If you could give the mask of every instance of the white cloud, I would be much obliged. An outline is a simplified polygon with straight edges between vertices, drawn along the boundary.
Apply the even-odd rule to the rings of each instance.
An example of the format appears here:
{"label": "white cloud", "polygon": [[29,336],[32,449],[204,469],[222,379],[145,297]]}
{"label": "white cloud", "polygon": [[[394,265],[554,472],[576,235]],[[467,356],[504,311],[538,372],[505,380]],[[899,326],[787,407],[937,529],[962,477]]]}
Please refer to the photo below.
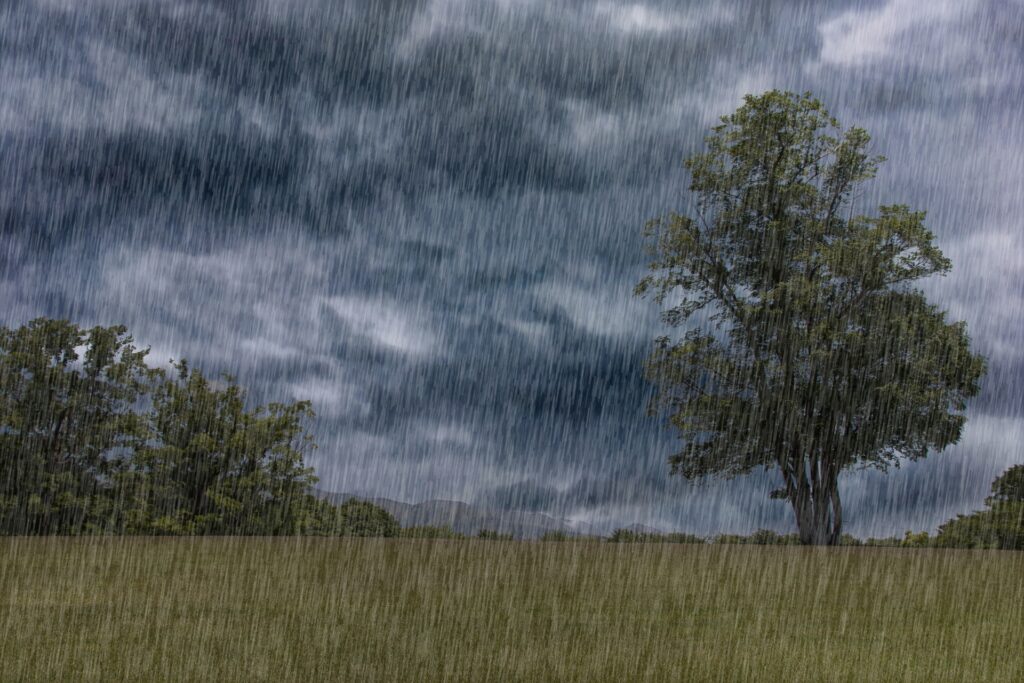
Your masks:
{"label": "white cloud", "polygon": [[380,346],[410,355],[422,355],[430,353],[436,348],[438,340],[436,335],[422,315],[417,311],[408,309],[392,302],[364,298],[356,296],[336,296],[325,300],[326,305],[349,327],[352,332],[369,339]]}
{"label": "white cloud", "polygon": [[[856,9],[848,11],[823,23],[818,29],[823,42],[821,53],[821,62],[842,66],[854,66],[890,56],[897,51],[899,37],[910,30],[937,26],[957,22],[976,6],[976,0],[891,0],[884,7],[867,10]],[[935,55],[926,57],[932,59]]]}
{"label": "white cloud", "polygon": [[622,137],[622,123],[621,116],[615,113],[606,112],[581,100],[566,100],[565,106],[570,118],[573,134],[572,145],[575,149],[580,146],[587,146],[595,143],[603,145]]}
{"label": "white cloud", "polygon": [[562,310],[575,326],[593,334],[611,337],[634,337],[639,332],[645,334],[656,328],[655,307],[632,296],[632,284],[610,281],[593,268],[579,266],[575,282],[545,282],[534,288],[533,294],[541,305],[553,305]]}
{"label": "white cloud", "polygon": [[699,6],[696,10],[687,12],[677,11],[668,11],[640,3],[622,4],[615,2],[599,2],[594,9],[597,17],[609,22],[614,29],[627,33],[661,33],[669,31],[682,31],[695,29],[700,26],[730,18],[731,14],[723,8]]}
{"label": "white cloud", "polygon": [[240,342],[239,347],[241,351],[257,358],[267,357],[271,358],[282,359],[294,357],[298,355],[298,349],[281,344],[265,337],[246,339]]}
{"label": "white cloud", "polygon": [[1020,354],[1020,331],[1024,322],[1024,302],[1020,298],[1021,284],[1024,279],[1024,237],[1010,227],[1002,228],[987,226],[947,241],[944,250],[953,262],[953,271],[948,277],[929,280],[926,287],[948,311],[950,320],[966,320],[972,338],[983,340],[989,353],[997,360],[1012,360]]}
{"label": "white cloud", "polygon": [[309,377],[289,385],[288,389],[294,399],[311,401],[314,411],[319,415],[339,416],[350,415],[364,417],[370,414],[372,407],[358,387],[337,377]]}
{"label": "white cloud", "polygon": [[425,420],[420,426],[420,431],[424,439],[435,446],[468,448],[475,444],[473,433],[466,427],[452,423],[433,423]]}
{"label": "white cloud", "polygon": [[172,367],[171,360],[176,361],[182,358],[183,354],[173,351],[166,347],[162,347],[149,345],[150,350],[145,359],[147,364],[151,367],[161,368],[169,371]]}
{"label": "white cloud", "polygon": [[[484,28],[470,24],[473,17],[472,10],[477,3],[470,0],[434,0],[414,17],[406,34],[397,47],[398,56],[409,58],[424,44],[428,42],[437,34],[457,29],[481,32]],[[508,2],[497,2],[504,9],[508,8]]]}
{"label": "white cloud", "polygon": [[504,322],[507,326],[524,336],[529,341],[534,344],[539,344],[545,341],[549,337],[551,330],[551,325],[546,323],[521,320],[511,320]]}

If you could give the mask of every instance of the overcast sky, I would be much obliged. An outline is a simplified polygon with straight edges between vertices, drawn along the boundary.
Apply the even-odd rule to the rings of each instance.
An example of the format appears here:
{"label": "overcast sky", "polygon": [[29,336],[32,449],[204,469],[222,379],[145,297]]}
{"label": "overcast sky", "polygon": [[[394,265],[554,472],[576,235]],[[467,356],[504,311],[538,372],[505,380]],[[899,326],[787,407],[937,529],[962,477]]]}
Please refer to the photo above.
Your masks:
{"label": "overcast sky", "polygon": [[927,223],[954,264],[951,275],[924,284],[931,297],[968,325],[976,348],[989,357],[990,369],[959,446],[889,474],[847,473],[841,480],[848,531],[864,536],[933,528],[956,513],[979,508],[995,475],[1024,458],[1023,358],[1024,288],[1024,3],[1011,0],[894,0],[874,2],[594,2],[413,0],[309,3],[6,1],[0,7],[0,322],[12,327],[44,314],[91,324],[126,324],[158,364],[182,356],[210,372],[232,371],[258,400],[311,399],[318,414],[316,466],[324,488],[417,501],[437,497],[547,511],[601,524],[641,523],[700,533],[793,527],[787,503],[766,500],[776,474],[693,484],[669,477],[666,461],[677,441],[646,413],[640,362],[661,327],[654,304],[630,296],[645,263],[639,234],[645,220],[688,205],[683,159],[699,148],[709,126],[741,104],[742,95],[777,88],[816,93],[843,124],[864,126],[888,161],[863,199],[867,204],[906,203],[928,211]]}

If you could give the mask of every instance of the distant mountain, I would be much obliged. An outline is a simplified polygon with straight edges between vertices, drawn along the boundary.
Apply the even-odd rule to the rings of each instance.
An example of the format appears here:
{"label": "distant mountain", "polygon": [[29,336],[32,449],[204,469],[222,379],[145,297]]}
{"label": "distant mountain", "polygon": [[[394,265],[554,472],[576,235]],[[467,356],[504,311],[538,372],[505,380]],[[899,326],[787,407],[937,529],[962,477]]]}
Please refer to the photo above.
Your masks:
{"label": "distant mountain", "polygon": [[454,531],[473,537],[481,530],[486,529],[524,539],[537,538],[549,532],[561,532],[571,535],[598,535],[597,531],[589,525],[536,512],[490,509],[457,501],[431,500],[414,504],[382,498],[360,496],[346,493],[337,493],[314,489],[313,494],[334,504],[340,504],[352,498],[366,500],[386,510],[396,518],[402,527],[419,526],[450,526]]}

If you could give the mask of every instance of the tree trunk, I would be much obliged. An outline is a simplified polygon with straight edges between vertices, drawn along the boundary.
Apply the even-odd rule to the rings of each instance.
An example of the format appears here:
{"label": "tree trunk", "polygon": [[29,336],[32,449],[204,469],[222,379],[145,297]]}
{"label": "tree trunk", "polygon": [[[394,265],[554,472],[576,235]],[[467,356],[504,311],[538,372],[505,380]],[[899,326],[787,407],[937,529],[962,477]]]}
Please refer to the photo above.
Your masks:
{"label": "tree trunk", "polygon": [[837,474],[827,463],[813,462],[809,463],[810,475],[803,470],[795,483],[795,490],[791,500],[795,515],[800,542],[805,545],[837,545],[840,539],[842,524],[842,512],[837,483]]}

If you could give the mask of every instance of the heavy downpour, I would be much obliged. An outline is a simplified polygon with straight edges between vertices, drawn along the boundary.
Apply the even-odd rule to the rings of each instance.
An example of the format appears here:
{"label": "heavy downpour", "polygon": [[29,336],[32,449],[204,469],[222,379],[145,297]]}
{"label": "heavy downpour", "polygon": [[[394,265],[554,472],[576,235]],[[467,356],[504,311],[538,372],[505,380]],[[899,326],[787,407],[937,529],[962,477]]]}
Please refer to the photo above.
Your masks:
{"label": "heavy downpour", "polygon": [[[3,534],[98,537],[201,536],[412,536],[472,574],[491,561],[475,539],[499,539],[519,578],[549,569],[541,540],[579,541],[570,554],[607,539],[697,544],[860,545],[1024,548],[1024,359],[1020,351],[1024,321],[1024,4],[1017,0],[540,1],[536,0],[227,1],[7,0],[0,5],[0,512]],[[425,641],[404,641],[403,658],[379,654],[318,670],[297,650],[254,668],[206,670],[153,634],[148,653],[172,658],[167,679],[293,676],[311,679],[575,680],[656,678],[733,680],[757,675],[757,663],[724,675],[728,661],[635,669],[634,659],[513,659],[525,642],[512,637],[505,650],[424,664]],[[111,669],[66,653],[22,660],[21,674],[155,677],[152,660],[132,654]],[[421,545],[395,538],[394,545],[355,544],[345,585],[352,587]],[[577,647],[557,627],[561,594],[554,578],[536,600],[565,653]],[[359,614],[387,623],[392,595],[375,583]],[[21,586],[33,561],[12,545],[4,574]],[[427,588],[399,601],[421,623],[434,599]],[[956,671],[1007,681],[1022,669],[985,669],[965,658]],[[201,556],[160,544],[156,551],[202,575]],[[874,669],[879,678],[935,674],[924,654],[919,669]],[[772,669],[765,679],[816,680],[814,669]],[[238,545],[239,564],[257,572],[261,551]],[[672,583],[667,561],[651,560],[649,581]],[[306,571],[275,556],[277,579]],[[481,604],[460,593],[432,609]],[[50,563],[70,562],[63,547],[46,546]],[[121,552],[88,545],[101,564]],[[699,596],[707,573],[678,590]],[[402,590],[423,578],[408,562]],[[333,646],[318,635],[306,638],[321,655]],[[868,655],[842,651],[842,667]]]}

